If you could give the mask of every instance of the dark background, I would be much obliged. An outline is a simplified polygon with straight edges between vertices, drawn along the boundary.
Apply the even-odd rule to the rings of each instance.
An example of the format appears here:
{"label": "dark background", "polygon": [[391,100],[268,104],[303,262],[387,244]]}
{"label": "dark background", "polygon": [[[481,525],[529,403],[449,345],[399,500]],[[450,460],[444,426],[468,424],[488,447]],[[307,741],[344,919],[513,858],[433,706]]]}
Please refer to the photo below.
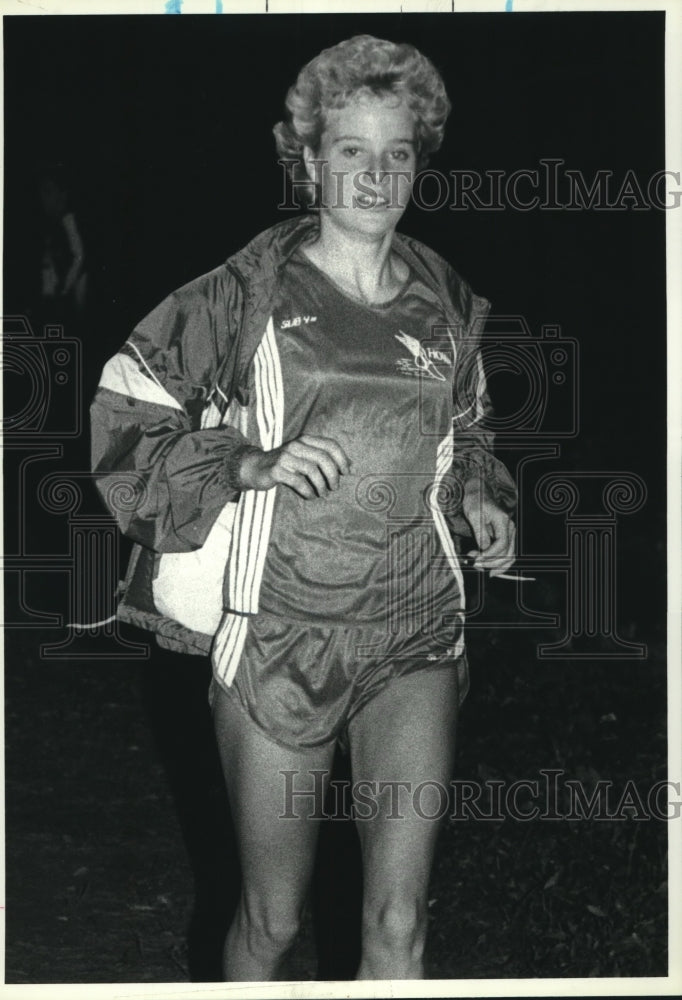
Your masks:
{"label": "dark background", "polygon": [[[38,280],[40,208],[35,181],[41,169],[60,163],[70,181],[71,201],[83,234],[92,284],[86,323],[65,331],[83,341],[82,399],[91,397],[103,362],[116,351],[135,322],[175,287],[214,267],[279,218],[283,184],[270,129],[282,116],[284,94],[301,66],[323,48],[359,32],[412,42],[429,56],[443,74],[454,107],[443,147],[431,164],[438,169],[538,169],[540,157],[556,157],[591,180],[598,169],[613,170],[615,192],[630,168],[643,183],[664,165],[664,14],[622,12],[525,15],[356,15],[5,17],[5,314],[30,312]],[[500,720],[494,713],[506,697],[521,697],[512,680],[523,673],[529,717],[545,719],[547,703],[565,705],[570,690],[578,717],[598,718],[611,698],[628,705],[640,737],[664,725],[665,559],[665,212],[656,209],[615,211],[422,212],[412,207],[400,227],[440,251],[500,315],[522,315],[536,337],[543,324],[557,324],[578,343],[579,390],[578,435],[561,441],[560,455],[536,471],[632,471],[646,482],[647,498],[640,512],[619,519],[618,629],[650,650],[644,661],[537,662],[531,642],[519,667],[518,637],[507,631],[494,642],[478,634],[479,662],[468,715],[471,739],[492,721],[493,736],[487,752],[503,761],[513,747],[518,714]],[[156,653],[144,668],[123,667],[102,682],[136,692],[164,763],[196,879],[198,858],[206,848],[196,830],[197,814],[210,825],[220,786],[206,733],[193,741],[191,725],[205,728],[202,687],[194,715],[186,721],[187,668]],[[8,715],[8,872],[19,870],[32,807],[22,797],[44,765],[31,762],[23,701],[53,685],[52,713],[64,710],[54,666],[40,661],[40,630],[18,628],[7,631],[6,689],[11,710]],[[564,521],[539,512],[530,495],[522,498],[523,554],[564,551]],[[15,924],[8,911],[8,956],[15,945],[15,981],[37,981],[22,965],[20,940],[29,948],[30,928],[41,899],[19,891],[15,882]],[[34,610],[63,610],[64,586],[38,573],[29,579],[25,599]],[[525,598],[536,609],[562,611],[562,575],[548,573]],[[54,520],[35,504],[27,512],[35,553],[54,545]],[[85,422],[81,436],[63,443],[66,468],[87,469],[88,438]],[[575,715],[565,733],[573,763],[591,759],[589,731],[574,731]],[[22,497],[6,475],[6,543],[11,547]],[[207,770],[213,805],[186,799],[199,760]],[[98,695],[92,665],[76,664],[65,688]],[[519,966],[517,974],[578,974],[549,955],[546,966]],[[503,406],[518,391],[511,378],[491,378],[492,397]],[[79,973],[82,980],[140,977],[124,966]],[[487,595],[493,612],[514,597],[500,582]],[[60,728],[54,753],[68,755],[70,745]],[[531,635],[533,642],[560,638],[546,628]],[[664,765],[664,745],[658,744],[652,774]],[[205,666],[193,665],[195,687],[205,680]],[[652,944],[642,969],[657,969]],[[59,982],[79,977],[64,966]],[[541,748],[535,766],[550,766]],[[66,802],[64,824],[77,813]],[[45,970],[54,957],[45,943]],[[467,767],[465,736],[460,766]]]}
{"label": "dark background", "polygon": [[[426,52],[443,74],[454,106],[444,145],[431,164],[437,169],[535,169],[543,156],[560,158],[590,182],[599,168],[613,170],[613,193],[631,169],[643,184],[664,165],[664,116],[663,13],[535,15],[372,15],[240,16],[7,18],[5,24],[6,106],[5,313],[24,310],[37,274],[35,237],[41,220],[34,177],[41,167],[60,162],[71,180],[72,200],[86,243],[92,281],[91,313],[83,342],[86,401],[105,359],[115,352],[137,320],[173,289],[218,264],[263,229],[289,214],[276,210],[284,189],[270,128],[282,115],[284,95],[301,65],[324,47],[360,31],[412,42]],[[411,209],[401,227],[441,252],[500,315],[522,314],[536,337],[543,324],[560,324],[564,335],[579,341],[579,438],[562,444],[562,467],[634,471],[645,478],[651,495],[640,528],[657,545],[663,526],[665,427],[665,212],[660,210],[582,211],[427,212]],[[661,569],[649,563],[647,585],[636,589],[659,605]],[[502,404],[506,386],[491,384]]]}

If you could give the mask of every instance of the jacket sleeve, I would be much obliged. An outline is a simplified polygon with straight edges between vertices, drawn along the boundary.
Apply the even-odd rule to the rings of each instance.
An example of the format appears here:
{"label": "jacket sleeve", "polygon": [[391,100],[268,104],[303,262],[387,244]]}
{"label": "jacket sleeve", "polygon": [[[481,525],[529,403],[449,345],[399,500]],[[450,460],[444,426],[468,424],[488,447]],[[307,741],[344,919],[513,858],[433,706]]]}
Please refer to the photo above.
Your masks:
{"label": "jacket sleeve", "polygon": [[[458,345],[453,392],[453,462],[452,471],[463,497],[467,494],[479,490],[507,513],[511,515],[515,513],[518,496],[516,485],[506,467],[493,453],[494,435],[489,424],[493,411],[487,386],[480,344],[483,326],[490,307],[486,300],[473,294],[462,282],[459,293],[464,320]],[[460,534],[471,534],[470,529],[462,514],[461,505],[450,520],[453,531]]]}
{"label": "jacket sleeve", "polygon": [[202,415],[218,391],[217,376],[233,345],[241,316],[241,289],[221,268],[171,294],[139,324],[121,350],[106,363],[91,409],[91,444],[92,466],[98,491],[123,533],[142,545],[159,552],[181,552],[196,549],[202,545],[225,503],[239,496],[237,465],[249,442],[239,431],[229,426],[202,427]]}

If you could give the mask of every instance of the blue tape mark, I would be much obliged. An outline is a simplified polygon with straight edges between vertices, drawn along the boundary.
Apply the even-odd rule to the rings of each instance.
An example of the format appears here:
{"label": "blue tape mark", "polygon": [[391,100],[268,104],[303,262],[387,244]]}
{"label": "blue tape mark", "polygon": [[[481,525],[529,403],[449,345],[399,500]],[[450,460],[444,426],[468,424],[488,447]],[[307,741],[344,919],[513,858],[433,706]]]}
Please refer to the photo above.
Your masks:
{"label": "blue tape mark", "polygon": [[506,0],[505,7],[505,12],[513,12],[513,0]]}
{"label": "blue tape mark", "polygon": [[222,0],[216,0],[216,11],[215,9],[216,14],[222,14],[223,12],[223,7]]}
{"label": "blue tape mark", "polygon": [[166,0],[165,7],[165,14],[182,14],[182,0]]}

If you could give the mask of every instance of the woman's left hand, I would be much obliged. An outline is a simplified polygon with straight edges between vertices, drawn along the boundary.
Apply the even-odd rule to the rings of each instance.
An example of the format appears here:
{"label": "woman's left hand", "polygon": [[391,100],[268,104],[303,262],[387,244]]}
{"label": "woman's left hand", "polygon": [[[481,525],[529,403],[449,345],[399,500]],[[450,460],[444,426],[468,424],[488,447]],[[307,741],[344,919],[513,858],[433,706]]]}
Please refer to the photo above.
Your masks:
{"label": "woman's left hand", "polygon": [[488,497],[477,491],[463,498],[463,511],[472,531],[479,548],[466,554],[474,558],[474,567],[481,570],[489,569],[491,577],[507,571],[515,560],[516,526],[508,514]]}

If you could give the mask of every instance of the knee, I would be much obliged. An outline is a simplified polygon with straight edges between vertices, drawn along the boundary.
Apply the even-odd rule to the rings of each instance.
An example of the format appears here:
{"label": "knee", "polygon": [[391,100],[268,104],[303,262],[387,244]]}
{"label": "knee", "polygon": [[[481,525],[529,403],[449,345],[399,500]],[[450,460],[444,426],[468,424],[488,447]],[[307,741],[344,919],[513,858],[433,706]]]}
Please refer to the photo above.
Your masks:
{"label": "knee", "polygon": [[279,907],[271,905],[250,904],[245,900],[243,910],[248,938],[252,944],[259,950],[264,949],[279,953],[286,951],[293,944],[301,925],[301,913],[285,906]]}
{"label": "knee", "polygon": [[426,933],[427,913],[426,900],[412,896],[401,896],[382,900],[380,903],[366,905],[363,914],[363,937],[368,944],[385,952],[404,956],[411,961],[419,961],[423,952]]}

